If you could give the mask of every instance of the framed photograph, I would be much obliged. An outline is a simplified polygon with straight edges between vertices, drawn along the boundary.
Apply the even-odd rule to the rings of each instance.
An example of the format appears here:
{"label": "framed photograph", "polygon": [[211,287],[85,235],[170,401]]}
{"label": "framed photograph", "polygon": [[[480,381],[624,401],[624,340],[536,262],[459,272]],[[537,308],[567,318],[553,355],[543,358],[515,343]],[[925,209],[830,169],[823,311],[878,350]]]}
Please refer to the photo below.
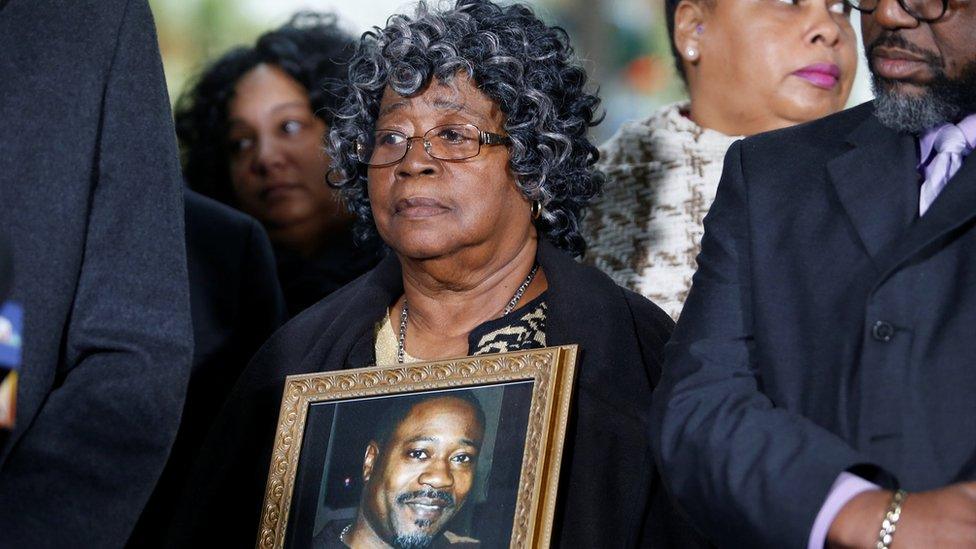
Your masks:
{"label": "framed photograph", "polygon": [[448,360],[289,376],[285,385],[265,495],[257,546],[264,548],[335,548],[368,546],[382,542],[395,547],[545,547],[549,545],[564,438],[570,410],[577,355],[576,345]]}

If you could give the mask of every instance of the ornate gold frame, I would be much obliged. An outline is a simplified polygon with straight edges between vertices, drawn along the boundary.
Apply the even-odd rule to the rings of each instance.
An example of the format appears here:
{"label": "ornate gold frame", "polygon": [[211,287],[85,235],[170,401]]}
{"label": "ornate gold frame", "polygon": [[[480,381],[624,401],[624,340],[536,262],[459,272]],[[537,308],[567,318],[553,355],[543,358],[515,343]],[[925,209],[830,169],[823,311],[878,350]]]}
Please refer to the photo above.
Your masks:
{"label": "ornate gold frame", "polygon": [[549,547],[564,439],[569,415],[578,346],[570,345],[509,353],[475,356],[451,360],[337,371],[291,376],[286,379],[265,494],[257,548],[283,548],[308,409],[311,403],[525,380],[534,381],[510,548]]}

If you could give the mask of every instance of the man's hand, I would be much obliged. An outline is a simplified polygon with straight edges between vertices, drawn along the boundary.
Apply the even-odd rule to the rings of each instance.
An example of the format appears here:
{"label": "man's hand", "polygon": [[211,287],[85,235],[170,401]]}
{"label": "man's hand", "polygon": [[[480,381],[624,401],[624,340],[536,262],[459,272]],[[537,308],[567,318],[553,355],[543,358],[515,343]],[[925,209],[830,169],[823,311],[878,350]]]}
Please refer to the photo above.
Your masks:
{"label": "man's hand", "polygon": [[[951,485],[940,489],[924,492],[910,493],[903,502],[901,515],[892,543],[892,549],[907,549],[927,547],[936,547],[950,549],[976,549],[976,481]],[[875,547],[881,524],[892,497],[891,491],[868,491],[858,495],[844,506],[833,522],[828,533],[828,544],[832,549],[865,548]]]}

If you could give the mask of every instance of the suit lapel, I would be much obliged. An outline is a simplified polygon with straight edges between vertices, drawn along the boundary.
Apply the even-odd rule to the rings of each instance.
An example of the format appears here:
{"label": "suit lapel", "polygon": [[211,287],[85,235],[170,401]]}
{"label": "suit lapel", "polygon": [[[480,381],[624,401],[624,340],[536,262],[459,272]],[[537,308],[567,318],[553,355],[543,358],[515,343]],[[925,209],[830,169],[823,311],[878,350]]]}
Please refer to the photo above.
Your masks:
{"label": "suit lapel", "polygon": [[917,208],[918,184],[917,165],[917,146],[913,137],[898,133],[880,124],[871,114],[846,139],[853,148],[827,162],[828,174],[846,213],[857,232],[862,243],[880,271],[878,256],[909,226]]}
{"label": "suit lapel", "polygon": [[976,217],[976,154],[970,153],[963,165],[939,195],[925,214],[915,222],[905,236],[893,243],[880,259],[882,276],[878,283],[882,283],[888,276],[903,264],[935,243],[942,237]]}

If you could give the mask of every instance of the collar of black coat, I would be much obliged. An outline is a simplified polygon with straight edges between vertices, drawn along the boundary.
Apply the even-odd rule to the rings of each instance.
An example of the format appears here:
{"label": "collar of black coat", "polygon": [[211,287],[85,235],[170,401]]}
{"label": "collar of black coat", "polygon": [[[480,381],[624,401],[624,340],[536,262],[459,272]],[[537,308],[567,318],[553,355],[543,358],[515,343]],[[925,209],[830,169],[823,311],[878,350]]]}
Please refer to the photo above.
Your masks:
{"label": "collar of black coat", "polygon": [[851,110],[849,114],[863,118],[843,137],[844,151],[827,162],[827,173],[850,221],[854,226],[862,243],[879,271],[878,255],[893,241],[899,239],[917,214],[919,181],[916,169],[917,147],[914,137],[885,127],[873,114],[873,104],[869,103]]}
{"label": "collar of black coat", "polygon": [[[904,238],[894,242],[882,253],[880,263],[882,275],[875,284],[880,285],[893,273],[916,257],[923,255],[958,232],[960,228],[972,222],[976,215],[976,154],[970,153],[961,166],[923,216],[915,218]],[[917,193],[915,204],[917,209]]]}
{"label": "collar of black coat", "polygon": [[[597,269],[582,265],[547,241],[540,240],[536,257],[548,280],[546,334],[548,345],[579,344],[580,350],[577,384],[580,389],[633,417],[644,419],[647,400],[659,374],[660,354],[673,325],[665,313],[641,297],[619,287]],[[265,380],[280,383],[285,375],[365,367],[374,363],[374,327],[388,307],[403,291],[400,265],[396,255],[390,254],[374,269],[299,315],[283,327],[262,350],[255,362],[264,363],[261,374]]]}
{"label": "collar of black coat", "polygon": [[873,114],[873,104],[869,103],[847,112],[863,118],[846,136],[847,149],[827,162],[827,171],[846,212],[880,274],[875,284],[880,284],[898,268],[976,216],[976,155],[970,155],[924,216],[917,216],[919,191],[922,179],[917,170],[918,148],[916,136],[896,131],[883,125]]}

